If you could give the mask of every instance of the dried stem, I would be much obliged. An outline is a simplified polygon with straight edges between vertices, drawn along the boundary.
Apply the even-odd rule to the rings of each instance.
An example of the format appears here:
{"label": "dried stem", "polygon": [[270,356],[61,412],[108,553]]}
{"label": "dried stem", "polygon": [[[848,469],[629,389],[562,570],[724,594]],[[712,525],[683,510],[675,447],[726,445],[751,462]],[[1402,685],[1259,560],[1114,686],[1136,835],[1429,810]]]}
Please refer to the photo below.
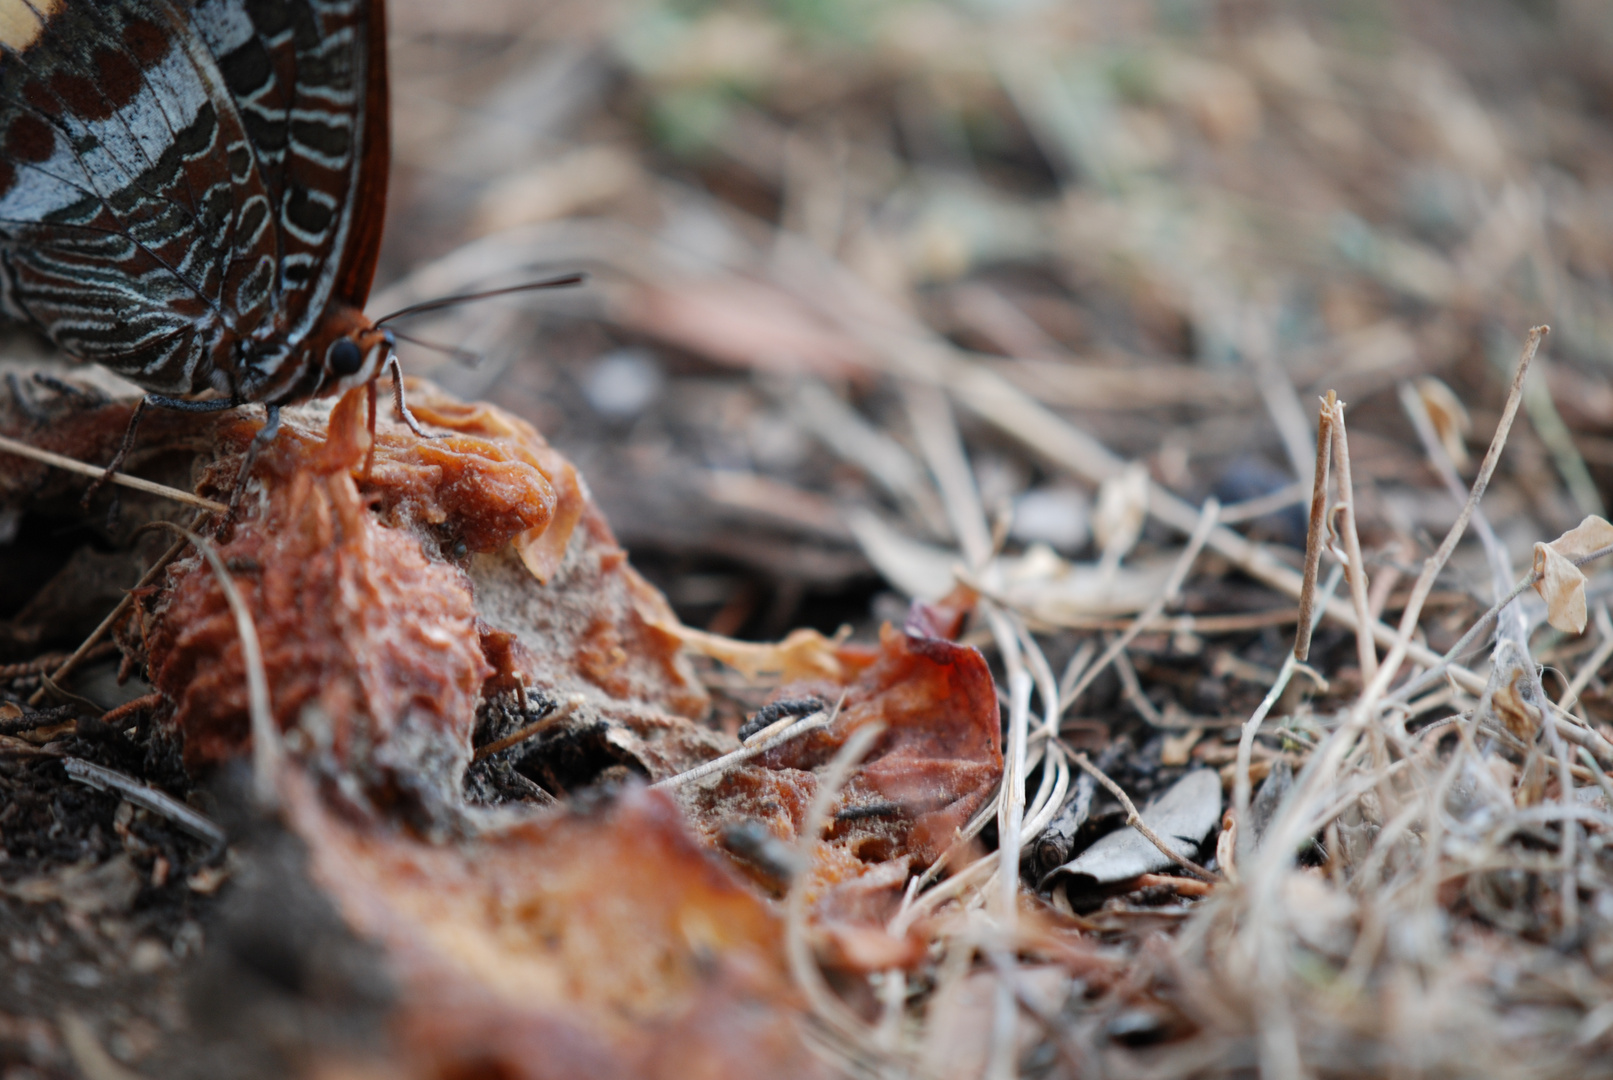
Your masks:
{"label": "dried stem", "polygon": [[194,836],[216,847],[222,847],[227,839],[223,829],[208,818],[163,792],[136,780],[119,771],[74,757],[63,757],[62,763],[68,775],[73,779],[100,790],[114,791],[134,805],[166,818]]}
{"label": "dried stem", "polygon": [[1328,403],[1331,413],[1330,424],[1337,467],[1337,486],[1342,519],[1340,530],[1347,562],[1347,573],[1352,604],[1357,618],[1356,632],[1358,656],[1364,683],[1371,683],[1376,675],[1378,659],[1370,628],[1374,622],[1368,602],[1368,580],[1361,553],[1355,511],[1355,499],[1343,403],[1329,390]]}
{"label": "dried stem", "polygon": [[[654,788],[672,788],[703,778],[754,758],[807,733],[830,726],[838,717],[847,693],[843,692],[833,709],[826,713],[821,711],[801,718],[772,737],[752,743],[681,773],[658,781],[650,786]],[[548,723],[549,718],[532,727]]]}
{"label": "dried stem", "polygon": [[[1251,849],[1254,838],[1248,824],[1248,813],[1252,787],[1249,775],[1249,770],[1254,740],[1264,720],[1284,692],[1294,672],[1301,666],[1296,651],[1287,655],[1277,677],[1268,693],[1243,727],[1238,745],[1234,779],[1234,817],[1238,830],[1237,847],[1240,855]],[[1335,566],[1323,591],[1324,597],[1332,597],[1343,571],[1343,566]],[[1312,619],[1319,622],[1319,615],[1313,612]]]}
{"label": "dried stem", "polygon": [[1329,391],[1327,399],[1319,410],[1315,462],[1302,584],[1299,600],[1299,617],[1293,654],[1298,661],[1307,660],[1315,623],[1313,607],[1325,526],[1328,482],[1331,454],[1331,412],[1335,399],[1334,391]]}
{"label": "dried stem", "polygon": [[1466,502],[1439,548],[1425,563],[1403,610],[1394,645],[1377,678],[1370,681],[1362,701],[1368,707],[1377,701],[1395,675],[1407,652],[1411,637],[1419,621],[1424,604],[1438,575],[1456,548],[1493,475],[1519,407],[1527,373],[1541,341],[1550,328],[1538,326],[1531,329],[1524,345],[1500,420]]}
{"label": "dried stem", "polygon": [[472,762],[478,762],[492,755],[528,740],[568,718],[586,699],[582,694],[573,694],[557,706],[553,713],[525,726],[510,734],[475,749],[472,756]]}
{"label": "dried stem", "polygon": [[[111,483],[150,494],[154,494],[207,511],[220,514],[227,512],[228,507],[224,504],[184,491],[121,472],[113,472],[108,479]],[[75,459],[38,448],[16,439],[0,435],[0,450],[69,471],[100,479],[105,475],[105,469],[82,462]]]}
{"label": "dried stem", "polygon": [[1220,507],[1217,501],[1213,498],[1206,500],[1187,544],[1175,562],[1165,588],[1104,651],[1095,662],[1086,668],[1072,689],[1062,699],[1061,712],[1073,705],[1091,684],[1127,647],[1151,623],[1158,618],[1175,598],[1181,586],[1216,525]]}

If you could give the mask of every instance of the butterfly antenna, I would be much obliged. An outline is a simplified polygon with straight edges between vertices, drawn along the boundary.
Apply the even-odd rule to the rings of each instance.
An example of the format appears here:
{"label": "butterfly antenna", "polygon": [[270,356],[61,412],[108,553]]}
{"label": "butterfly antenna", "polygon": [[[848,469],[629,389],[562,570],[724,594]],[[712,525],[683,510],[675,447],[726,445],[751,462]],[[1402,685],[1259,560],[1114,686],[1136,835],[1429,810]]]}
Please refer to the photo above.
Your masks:
{"label": "butterfly antenna", "polygon": [[566,287],[581,284],[587,279],[587,274],[578,272],[559,277],[476,293],[447,297],[412,305],[391,313],[375,321],[374,325],[379,326],[395,319],[500,296],[552,288]]}
{"label": "butterfly antenna", "polygon": [[447,355],[455,361],[469,367],[474,367],[480,364],[486,357],[481,353],[424,339],[398,331],[392,330],[393,336],[398,340]]}

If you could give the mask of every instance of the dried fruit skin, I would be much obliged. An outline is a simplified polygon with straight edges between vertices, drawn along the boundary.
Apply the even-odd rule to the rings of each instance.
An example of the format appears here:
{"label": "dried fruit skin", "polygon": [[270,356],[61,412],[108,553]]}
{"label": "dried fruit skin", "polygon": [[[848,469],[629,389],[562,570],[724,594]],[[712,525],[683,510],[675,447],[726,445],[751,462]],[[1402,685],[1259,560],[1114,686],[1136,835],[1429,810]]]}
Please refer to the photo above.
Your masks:
{"label": "dried fruit skin", "polygon": [[409,1076],[446,1077],[474,1062],[491,1075],[524,1078],[595,1076],[820,1076],[822,1068],[800,1040],[801,1009],[783,962],[777,917],[695,843],[666,797],[636,787],[603,812],[558,815],[523,823],[458,846],[436,846],[384,828],[355,826],[330,813],[300,777],[290,786],[291,824],[310,846],[313,871],[358,931],[384,944],[404,992],[395,1029],[408,1048]]}
{"label": "dried fruit skin", "polygon": [[[440,549],[495,550],[515,540],[538,566],[553,571],[551,548],[563,550],[582,511],[583,496],[573,470],[528,427],[486,407],[462,407],[418,385],[421,412],[457,432],[443,439],[421,440],[383,424],[371,447],[364,394],[353,390],[332,409],[325,432],[292,414],[257,471],[261,486],[219,554],[232,566],[262,643],[275,718],[283,730],[303,723],[306,736],[342,766],[370,774],[375,766],[406,786],[419,763],[438,760],[448,796],[467,758],[476,709],[493,668],[483,655],[471,580]],[[170,568],[165,595],[148,622],[145,645],[153,683],[175,703],[174,721],[183,733],[186,762],[194,768],[243,751],[249,726],[240,645],[218,584],[194,554]],[[241,418],[218,428],[227,445],[244,446],[252,427]],[[214,476],[232,476],[238,458],[226,453],[214,467]]]}

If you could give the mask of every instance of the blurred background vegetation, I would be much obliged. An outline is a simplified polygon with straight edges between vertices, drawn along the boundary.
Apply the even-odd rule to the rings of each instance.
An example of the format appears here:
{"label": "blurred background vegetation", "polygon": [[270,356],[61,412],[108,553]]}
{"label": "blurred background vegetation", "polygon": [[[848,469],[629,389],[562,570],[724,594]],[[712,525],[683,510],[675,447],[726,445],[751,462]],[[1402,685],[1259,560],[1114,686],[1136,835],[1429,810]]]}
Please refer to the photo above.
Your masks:
{"label": "blurred background vegetation", "polygon": [[[396,163],[382,279],[392,299],[519,279],[539,268],[593,270],[584,291],[469,307],[416,330],[483,354],[471,368],[414,349],[408,368],[522,412],[581,465],[626,543],[693,623],[773,636],[800,622],[857,621],[883,587],[845,520],[849,508],[870,508],[906,535],[947,545],[946,523],[900,490],[910,426],[833,280],[1000,374],[1187,498],[1250,499],[1306,476],[1316,393],[1335,388],[1351,407],[1355,471],[1369,550],[1440,529],[1451,508],[1422,494],[1432,480],[1393,391],[1398,382],[1432,375],[1455,392],[1451,429],[1486,441],[1523,331],[1542,321],[1555,329],[1490,507],[1516,554],[1605,505],[1613,461],[1613,137],[1613,8],[1594,0],[1042,2],[1038,0],[796,0],[646,3],[394,0],[391,6]],[[1020,505],[1010,544],[1046,540],[1064,556],[1090,555],[1090,488],[965,415],[965,434],[988,511]],[[1297,546],[1303,525],[1294,511],[1255,524],[1261,537]],[[860,450],[832,434],[861,419]],[[869,465],[881,444],[898,464]]]}

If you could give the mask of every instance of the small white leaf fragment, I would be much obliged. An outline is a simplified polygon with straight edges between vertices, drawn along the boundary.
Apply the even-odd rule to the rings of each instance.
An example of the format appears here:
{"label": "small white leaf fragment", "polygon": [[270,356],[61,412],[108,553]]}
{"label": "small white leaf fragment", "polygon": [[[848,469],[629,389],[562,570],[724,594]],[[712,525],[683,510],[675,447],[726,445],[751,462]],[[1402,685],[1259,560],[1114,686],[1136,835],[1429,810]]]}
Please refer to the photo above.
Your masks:
{"label": "small white leaf fragment", "polygon": [[1148,505],[1149,475],[1146,466],[1134,461],[1120,473],[1105,480],[1100,487],[1093,527],[1102,552],[1100,566],[1112,569],[1130,552],[1139,538],[1146,519]]}
{"label": "small white leaf fragment", "polygon": [[1548,620],[1554,628],[1577,634],[1584,630],[1588,614],[1585,593],[1586,577],[1574,561],[1613,545],[1613,524],[1598,516],[1586,516],[1580,524],[1550,544],[1536,543],[1534,547],[1534,571],[1537,577],[1534,587],[1547,605]]}
{"label": "small white leaf fragment", "polygon": [[[1193,858],[1200,844],[1221,819],[1222,787],[1215,770],[1199,769],[1189,772],[1140,811],[1143,822],[1179,855]],[[1076,858],[1051,872],[1047,878],[1064,877],[1072,889],[1088,889],[1129,879],[1176,865],[1136,829],[1123,827],[1097,840]]]}

